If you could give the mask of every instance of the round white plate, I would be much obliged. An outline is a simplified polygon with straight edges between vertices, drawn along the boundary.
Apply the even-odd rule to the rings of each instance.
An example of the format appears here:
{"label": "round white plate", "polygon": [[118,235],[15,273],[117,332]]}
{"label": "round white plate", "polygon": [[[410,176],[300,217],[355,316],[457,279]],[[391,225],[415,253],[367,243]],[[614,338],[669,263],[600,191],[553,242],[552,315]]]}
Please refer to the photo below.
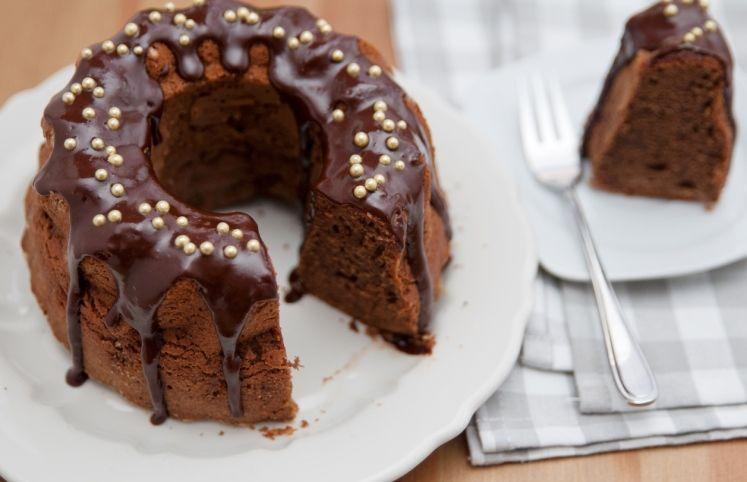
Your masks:
{"label": "round white plate", "polygon": [[[214,423],[185,423],[171,420],[157,428],[148,423],[148,412],[136,408],[103,386],[90,382],[78,389],[68,388],[63,379],[70,357],[52,337],[28,287],[28,273],[18,245],[22,228],[22,195],[34,173],[40,136],[39,119],[46,102],[70,77],[70,69],[57,74],[37,88],[10,99],[0,114],[0,142],[3,146],[0,206],[8,207],[0,215],[0,435],[0,473],[13,482],[60,481],[101,481],[310,480],[340,481],[393,479],[408,471],[441,444],[463,431],[471,416],[507,375],[517,356],[530,303],[532,279],[537,267],[529,229],[508,176],[498,169],[491,146],[439,98],[413,84],[409,90],[421,104],[431,124],[438,149],[440,176],[449,198],[454,231],[453,260],[445,279],[445,296],[436,304],[433,328],[438,341],[433,356],[415,357],[400,353],[383,342],[348,328],[348,317],[309,296],[294,304],[281,306],[281,322],[290,358],[298,356],[304,366],[294,374],[294,397],[300,408],[293,435],[268,439],[257,430],[234,428]],[[269,202],[252,204],[247,210],[257,217],[283,282],[293,266],[301,236],[300,216],[290,210]]]}
{"label": "round white plate", "polygon": [[[579,188],[580,196],[608,274],[612,280],[636,280],[676,276],[716,268],[747,256],[747,171],[745,161],[747,137],[738,135],[728,181],[720,201],[713,210],[706,210],[702,204],[612,194],[593,189],[585,182]],[[520,141],[517,119],[516,87],[519,77],[538,73],[548,75],[557,73],[572,118],[580,136],[587,116],[595,102],[618,45],[612,42],[582,45],[529,58],[494,71],[469,88],[465,111],[470,119],[476,121],[500,148],[502,165],[506,165],[515,176],[537,240],[540,261],[546,270],[564,279],[587,280],[588,276],[572,216],[561,198],[535,181],[525,164]],[[738,70],[735,74],[735,115],[740,126],[747,126],[747,104],[747,80]]]}

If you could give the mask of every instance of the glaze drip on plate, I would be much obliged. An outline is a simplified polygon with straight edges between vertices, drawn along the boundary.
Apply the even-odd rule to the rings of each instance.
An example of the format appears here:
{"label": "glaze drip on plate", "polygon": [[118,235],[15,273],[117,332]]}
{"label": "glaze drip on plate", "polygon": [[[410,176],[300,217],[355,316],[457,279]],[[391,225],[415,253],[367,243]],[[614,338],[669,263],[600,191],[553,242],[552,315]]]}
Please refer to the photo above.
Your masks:
{"label": "glaze drip on plate", "polygon": [[[273,268],[253,218],[243,213],[216,214],[194,208],[173,197],[159,183],[149,159],[150,148],[158,142],[158,122],[163,104],[163,92],[145,68],[152,44],[164,44],[172,50],[180,76],[191,81],[202,79],[204,67],[197,50],[203,41],[212,40],[220,46],[223,67],[238,74],[249,68],[249,45],[262,42],[270,52],[269,76],[274,89],[299,102],[308,119],[321,128],[326,158],[319,175],[309,181],[311,188],[338,203],[355,205],[385,220],[405,251],[419,291],[421,328],[429,321],[433,290],[424,244],[424,208],[428,202],[446,222],[445,204],[433,173],[430,140],[403,91],[384,70],[361,52],[357,38],[333,33],[329,24],[298,8],[253,9],[232,0],[195,1],[193,8],[144,11],[132,18],[117,36],[83,51],[76,72],[69,85],[47,107],[43,121],[54,133],[54,150],[33,184],[39,195],[60,194],[70,206],[68,329],[73,362],[67,378],[72,385],[86,381],[79,309],[82,290],[78,267],[85,258],[92,257],[106,264],[116,280],[119,296],[105,319],[108,325],[125,321],[140,334],[143,369],[154,411],[152,421],[159,424],[168,416],[159,370],[160,335],[155,316],[169,289],[180,279],[195,280],[211,312],[220,344],[231,412],[235,418],[242,414],[237,343],[253,304],[278,297]],[[426,199],[426,180],[431,179],[430,199]]]}

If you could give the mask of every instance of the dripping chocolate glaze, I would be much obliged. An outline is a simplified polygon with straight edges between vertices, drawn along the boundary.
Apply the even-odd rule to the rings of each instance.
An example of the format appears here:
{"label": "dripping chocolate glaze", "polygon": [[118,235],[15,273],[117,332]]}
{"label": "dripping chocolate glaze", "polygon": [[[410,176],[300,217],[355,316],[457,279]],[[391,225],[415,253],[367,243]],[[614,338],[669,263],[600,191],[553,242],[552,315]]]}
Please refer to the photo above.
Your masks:
{"label": "dripping chocolate glaze", "polygon": [[[280,93],[301,103],[309,119],[321,128],[326,157],[318,178],[310,180],[310,189],[339,203],[353,204],[385,219],[405,250],[420,293],[422,329],[429,320],[433,293],[423,241],[424,173],[433,164],[431,144],[416,115],[408,108],[405,94],[388,74],[370,78],[366,73],[372,62],[360,52],[356,37],[320,32],[314,16],[300,8],[253,9],[262,19],[257,25],[226,21],[222,13],[244,5],[232,0],[210,0],[204,5],[173,12],[161,12],[163,18],[154,24],[143,11],[130,20],[139,27],[139,34],[130,38],[122,31],[111,39],[115,45],[126,44],[130,54],[105,53],[100,45],[93,46],[91,59],[81,59],[70,84],[91,76],[106,91],[102,99],[84,91],[68,106],[57,95],[45,110],[45,120],[54,130],[55,147],[33,184],[40,195],[60,194],[70,206],[68,326],[73,365],[67,376],[71,384],[81,384],[85,379],[79,312],[80,295],[79,264],[87,257],[94,257],[109,266],[118,286],[118,298],[107,317],[107,324],[123,320],[140,334],[143,368],[153,406],[153,423],[161,422],[168,416],[158,369],[161,340],[154,316],[167,292],[178,279],[194,279],[212,313],[223,354],[223,365],[232,416],[242,415],[237,343],[253,303],[278,297],[274,271],[264,245],[258,254],[245,249],[247,239],[260,239],[255,221],[245,213],[214,214],[187,205],[166,192],[157,180],[146,153],[157,140],[157,128],[164,97],[157,82],[146,73],[147,47],[160,41],[173,51],[180,75],[187,80],[200,80],[204,67],[196,51],[203,40],[213,40],[220,46],[224,68],[237,74],[249,68],[248,46],[261,41],[271,52],[269,71],[271,83]],[[367,177],[379,173],[387,174],[387,183],[361,201],[352,195],[357,181],[350,177],[348,159],[353,152],[362,155]],[[388,134],[379,129],[372,117],[374,103],[379,99],[387,103],[387,118],[407,121],[408,129],[395,132],[400,141],[399,149],[390,152],[385,144]],[[216,247],[212,256],[186,255],[173,245],[176,235],[187,234],[195,244],[210,240]],[[93,150],[89,142],[95,137],[101,138],[124,158],[123,166],[111,167],[104,151]],[[448,225],[445,203],[435,178],[431,177],[431,204]],[[168,213],[139,214],[137,205],[146,201],[153,206],[162,199],[172,206]],[[92,218],[115,209],[122,212],[122,222],[93,227]],[[113,105],[122,109],[121,128],[115,131],[106,129],[107,109]],[[286,40],[306,30],[315,34],[313,42],[290,50]],[[245,233],[241,242],[215,231],[220,220]],[[355,147],[352,136],[360,130],[369,133],[370,142],[366,148]],[[196,21],[193,29],[175,25],[172,18],[179,12]],[[118,199],[109,192],[110,183],[123,183],[127,195]],[[345,106],[345,122],[333,122],[330,112],[338,105]],[[344,72],[348,62],[357,62],[362,70],[357,79]],[[107,168],[110,177],[104,184],[93,178],[97,168]],[[229,244],[239,248],[235,259],[224,258],[221,250]],[[345,52],[345,62],[333,63],[329,57],[335,48]],[[386,152],[394,158],[391,166],[379,166],[377,157]],[[71,137],[77,139],[77,148],[68,152],[61,141]],[[84,120],[81,110],[90,106],[97,112],[93,120]],[[153,217],[161,215],[166,225],[158,231],[151,224]],[[276,26],[285,28],[286,38],[276,39],[271,33]],[[183,228],[176,224],[177,215],[188,217],[189,225]],[[177,39],[186,33],[190,38],[190,45],[182,46]],[[405,161],[405,171],[394,171],[395,160]],[[131,53],[134,46],[142,46],[145,54],[138,56]]]}
{"label": "dripping chocolate glaze", "polygon": [[692,43],[685,43],[683,37],[695,27],[703,28],[706,21],[711,19],[707,10],[699,5],[697,1],[690,4],[685,4],[679,0],[671,3],[677,6],[678,14],[666,17],[664,10],[669,3],[660,2],[631,17],[626,24],[619,51],[606,79],[599,99],[588,120],[582,145],[582,155],[586,155],[586,147],[592,128],[599,119],[602,107],[618,73],[632,61],[637,53],[642,50],[653,52],[656,59],[678,51],[685,50],[712,56],[722,62],[725,72],[725,103],[733,128],[736,126],[732,110],[732,80],[733,60],[729,47],[720,29],[714,32],[706,31]]}

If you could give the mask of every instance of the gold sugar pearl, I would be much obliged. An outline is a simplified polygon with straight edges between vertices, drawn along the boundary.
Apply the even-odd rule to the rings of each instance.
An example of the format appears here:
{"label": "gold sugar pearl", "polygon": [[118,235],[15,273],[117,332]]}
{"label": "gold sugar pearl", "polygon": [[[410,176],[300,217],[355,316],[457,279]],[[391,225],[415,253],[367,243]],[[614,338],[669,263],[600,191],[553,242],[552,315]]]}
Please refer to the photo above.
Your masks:
{"label": "gold sugar pearl", "polygon": [[378,122],[382,122],[386,117],[386,115],[384,111],[375,111],[373,115],[373,117],[374,121]]}
{"label": "gold sugar pearl", "polygon": [[165,9],[169,12],[174,12],[176,8],[175,4],[172,2],[167,2],[165,5]]}
{"label": "gold sugar pearl", "polygon": [[169,212],[171,207],[169,203],[165,200],[161,200],[156,203],[155,207],[158,212],[164,214]]}
{"label": "gold sugar pearl", "polygon": [[367,178],[364,184],[365,188],[365,189],[371,192],[373,192],[377,190],[378,184],[374,178]]}
{"label": "gold sugar pearl", "polygon": [[92,139],[90,143],[91,147],[95,150],[101,150],[105,148],[105,142],[100,138],[97,137]]}
{"label": "gold sugar pearl", "polygon": [[393,132],[395,128],[395,124],[393,120],[389,119],[386,119],[382,121],[382,129],[387,132]]}
{"label": "gold sugar pearl", "polygon": [[197,246],[193,243],[189,242],[183,246],[183,251],[186,255],[190,255],[194,254],[197,250]]}
{"label": "gold sugar pearl", "polygon": [[399,139],[393,136],[391,136],[386,139],[386,145],[388,149],[392,150],[396,150],[399,146]]}
{"label": "gold sugar pearl", "polygon": [[695,42],[696,40],[696,35],[691,32],[687,32],[683,37],[684,42],[689,43]]}
{"label": "gold sugar pearl", "polygon": [[116,149],[115,147],[110,145],[111,146],[106,146],[105,151],[106,152],[108,156],[110,156],[117,153]]}
{"label": "gold sugar pearl", "polygon": [[211,255],[214,251],[214,246],[212,242],[208,241],[205,241],[201,243],[199,247],[200,251],[203,255]]}
{"label": "gold sugar pearl", "polygon": [[332,30],[332,26],[328,23],[325,22],[324,24],[318,26],[321,33],[326,34],[330,33]]}
{"label": "gold sugar pearl", "polygon": [[377,184],[379,185],[383,185],[386,181],[386,179],[384,175],[382,174],[377,174],[373,177]]}
{"label": "gold sugar pearl", "polygon": [[103,226],[106,222],[106,217],[102,214],[96,214],[92,219],[92,224],[97,227],[99,227]]}
{"label": "gold sugar pearl", "polygon": [[84,59],[88,59],[92,58],[93,54],[92,50],[89,48],[83,48],[81,51],[81,57]]}
{"label": "gold sugar pearl", "polygon": [[383,72],[381,67],[377,65],[373,65],[369,67],[368,72],[369,76],[374,77],[379,77],[381,76]]}
{"label": "gold sugar pearl", "polygon": [[193,0],[193,4],[196,6],[204,6],[206,0]]}
{"label": "gold sugar pearl", "polygon": [[314,36],[311,31],[306,30],[299,35],[299,41],[303,44],[309,44],[314,40]]}
{"label": "gold sugar pearl", "polygon": [[233,229],[231,232],[231,236],[236,239],[242,239],[244,235],[241,229]]}
{"label": "gold sugar pearl", "polygon": [[349,163],[352,164],[358,164],[362,163],[362,158],[360,155],[356,154],[352,154],[349,159]]}
{"label": "gold sugar pearl", "polygon": [[703,35],[704,33],[703,29],[701,27],[697,27],[697,26],[692,29],[692,33],[697,37],[699,37]]}
{"label": "gold sugar pearl", "polygon": [[357,132],[354,137],[354,143],[359,147],[365,147],[369,144],[369,139],[368,135],[364,132]]}
{"label": "gold sugar pearl", "polygon": [[224,19],[228,22],[231,23],[235,22],[237,19],[237,15],[235,11],[231,10],[226,10],[223,15]]}
{"label": "gold sugar pearl", "polygon": [[290,37],[292,38],[289,38],[287,43],[288,47],[292,50],[296,49],[299,47],[300,43],[298,39],[294,37]]}
{"label": "gold sugar pearl", "polygon": [[332,119],[336,122],[341,122],[345,119],[345,115],[343,110],[339,109],[334,109],[332,112]]}
{"label": "gold sugar pearl", "polygon": [[104,52],[110,54],[114,52],[116,47],[115,46],[114,42],[110,40],[105,40],[101,45]]}
{"label": "gold sugar pearl", "polygon": [[77,147],[77,143],[76,139],[72,138],[66,138],[63,144],[65,149],[69,151],[73,150]]}
{"label": "gold sugar pearl", "polygon": [[255,239],[252,239],[248,241],[246,246],[249,251],[255,253],[260,251],[261,247],[261,245],[259,241]]}
{"label": "gold sugar pearl", "polygon": [[351,166],[350,164],[349,172],[352,177],[359,177],[363,175],[365,171],[364,167],[360,164],[352,164]]}
{"label": "gold sugar pearl", "polygon": [[379,163],[386,166],[390,164],[391,162],[391,157],[389,156],[390,155],[384,154],[379,157]]}
{"label": "gold sugar pearl", "polygon": [[190,242],[190,238],[186,235],[182,234],[183,235],[177,235],[174,241],[174,245],[179,248],[181,248],[185,245]]}
{"label": "gold sugar pearl", "polygon": [[107,120],[107,127],[111,130],[118,130],[120,127],[120,121],[116,118],[112,117]]}
{"label": "gold sugar pearl", "polygon": [[408,126],[406,121],[402,120],[398,120],[400,121],[397,121],[397,128],[401,130],[406,130]]}
{"label": "gold sugar pearl", "polygon": [[97,169],[94,174],[95,179],[99,181],[103,181],[107,180],[108,176],[108,172],[104,169]]}
{"label": "gold sugar pearl", "polygon": [[699,3],[701,7],[705,9],[709,7],[710,3],[710,1],[708,0],[700,0]]}
{"label": "gold sugar pearl", "polygon": [[71,93],[75,94],[73,95],[78,95],[82,93],[83,89],[81,84],[76,82],[76,83],[71,84],[70,89]]}
{"label": "gold sugar pearl", "polygon": [[348,64],[346,68],[346,72],[351,76],[353,77],[357,77],[360,73],[360,67],[357,63],[353,62],[353,63]]}
{"label": "gold sugar pearl", "polygon": [[123,56],[128,54],[129,52],[129,48],[127,45],[123,44],[119,44],[116,49],[118,55]]}
{"label": "gold sugar pearl", "polygon": [[216,227],[217,232],[220,234],[228,234],[230,230],[230,226],[227,223],[223,222],[219,222]]}
{"label": "gold sugar pearl", "polygon": [[255,12],[250,12],[244,19],[247,24],[251,25],[255,25],[259,23],[260,21],[260,15]]}
{"label": "gold sugar pearl", "polygon": [[388,106],[387,105],[384,101],[380,100],[379,100],[375,102],[374,101],[373,107],[374,111],[380,111],[384,112],[387,111]]}
{"label": "gold sugar pearl", "polygon": [[154,228],[158,230],[158,229],[162,229],[165,225],[165,221],[159,216],[157,216],[152,219],[151,223]]}
{"label": "gold sugar pearl", "polygon": [[234,246],[231,245],[227,246],[223,249],[224,256],[230,259],[232,259],[236,257],[238,253],[238,249]]}
{"label": "gold sugar pearl", "polygon": [[70,105],[74,103],[76,97],[75,96],[72,92],[64,92],[61,98],[64,104]]}
{"label": "gold sugar pearl", "polygon": [[92,91],[97,85],[96,81],[92,78],[90,77],[86,77],[82,79],[81,84],[83,90],[88,91]]}
{"label": "gold sugar pearl", "polygon": [[179,37],[179,44],[183,46],[186,46],[190,44],[191,40],[189,36],[185,34],[184,34]]}
{"label": "gold sugar pearl", "polygon": [[138,212],[144,216],[150,214],[152,211],[152,207],[149,203],[146,202],[142,203],[138,206]]}
{"label": "gold sugar pearl", "polygon": [[177,13],[173,18],[173,23],[176,25],[182,25],[186,22],[187,18],[183,13]]}
{"label": "gold sugar pearl", "polygon": [[664,12],[663,10],[665,16],[670,17],[677,15],[678,11],[679,11],[678,7],[674,4],[669,4],[664,8]]}
{"label": "gold sugar pearl", "polygon": [[330,55],[330,58],[335,62],[341,62],[344,58],[344,53],[343,51],[339,49],[334,49]]}
{"label": "gold sugar pearl", "polygon": [[185,227],[188,226],[189,222],[187,218],[184,216],[178,216],[176,220],[177,225],[181,227]]}
{"label": "gold sugar pearl", "polygon": [[122,212],[116,209],[112,209],[107,215],[107,218],[109,222],[113,223],[117,223],[121,221],[122,219]]}
{"label": "gold sugar pearl", "polygon": [[122,156],[119,154],[110,154],[107,160],[108,162],[114,166],[118,167],[122,165],[124,161]]}
{"label": "gold sugar pearl", "polygon": [[117,119],[121,118],[122,114],[122,110],[115,106],[108,108],[108,113],[110,117],[117,118]]}
{"label": "gold sugar pearl", "polygon": [[185,27],[190,30],[192,29],[196,26],[196,22],[192,19],[187,19],[185,23]]}
{"label": "gold sugar pearl", "polygon": [[284,28],[280,26],[277,26],[273,28],[272,34],[274,38],[279,39],[283,38],[284,37],[286,32]]}
{"label": "gold sugar pearl", "polygon": [[93,89],[93,96],[97,98],[103,98],[105,94],[105,91],[103,87],[98,86]]}
{"label": "gold sugar pearl", "polygon": [[112,195],[116,197],[120,197],[124,195],[125,191],[125,190],[124,186],[120,183],[116,183],[111,186],[110,190]]}
{"label": "gold sugar pearl", "polygon": [[[682,0],[682,3],[686,5],[690,5],[694,3],[694,0]],[[671,3],[673,1],[671,0],[664,0],[666,4],[667,3]]]}
{"label": "gold sugar pearl", "polygon": [[157,23],[161,21],[162,19],[162,14],[158,11],[154,11],[150,12],[148,17],[151,22],[153,23]]}
{"label": "gold sugar pearl", "polygon": [[359,185],[354,188],[353,193],[355,197],[361,199],[366,197],[368,190],[364,187],[366,186]]}
{"label": "gold sugar pearl", "polygon": [[137,24],[131,22],[127,24],[126,24],[124,28],[124,33],[128,36],[133,37],[139,34],[139,28]]}
{"label": "gold sugar pearl", "polygon": [[717,31],[718,27],[718,26],[715,20],[709,19],[704,23],[704,27],[706,31],[713,32]]}
{"label": "gold sugar pearl", "polygon": [[85,119],[90,120],[95,118],[96,114],[95,110],[91,107],[87,107],[82,110],[82,115]]}
{"label": "gold sugar pearl", "polygon": [[239,7],[236,11],[238,18],[242,19],[243,21],[249,15],[250,11],[247,7]]}
{"label": "gold sugar pearl", "polygon": [[400,160],[394,163],[396,164],[394,165],[395,169],[399,171],[403,171],[405,168],[405,163],[402,161]]}

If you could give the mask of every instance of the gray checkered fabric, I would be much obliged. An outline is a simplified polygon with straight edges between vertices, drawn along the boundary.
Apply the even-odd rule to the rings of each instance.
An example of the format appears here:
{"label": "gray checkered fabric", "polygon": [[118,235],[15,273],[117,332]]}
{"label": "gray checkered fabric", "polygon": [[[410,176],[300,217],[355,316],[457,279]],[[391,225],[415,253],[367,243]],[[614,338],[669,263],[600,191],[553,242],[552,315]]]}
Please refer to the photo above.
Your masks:
{"label": "gray checkered fabric", "polygon": [[[535,284],[535,306],[529,320],[519,364],[499,391],[478,411],[468,431],[471,461],[478,465],[587,454],[599,452],[734,438],[747,435],[747,314],[747,261],[710,272],[676,279],[617,284],[621,303],[657,377],[661,394],[655,406],[645,410],[631,408],[619,398],[609,371],[592,292],[588,285],[561,281],[542,272]],[[484,73],[503,64],[545,49],[619,36],[626,17],[651,2],[641,0],[394,0],[394,33],[401,70],[440,91],[457,106],[469,95],[469,87]],[[747,60],[747,49],[742,48],[747,34],[736,29],[747,16],[747,2],[736,0],[713,1],[713,12],[730,36],[738,63]]]}

